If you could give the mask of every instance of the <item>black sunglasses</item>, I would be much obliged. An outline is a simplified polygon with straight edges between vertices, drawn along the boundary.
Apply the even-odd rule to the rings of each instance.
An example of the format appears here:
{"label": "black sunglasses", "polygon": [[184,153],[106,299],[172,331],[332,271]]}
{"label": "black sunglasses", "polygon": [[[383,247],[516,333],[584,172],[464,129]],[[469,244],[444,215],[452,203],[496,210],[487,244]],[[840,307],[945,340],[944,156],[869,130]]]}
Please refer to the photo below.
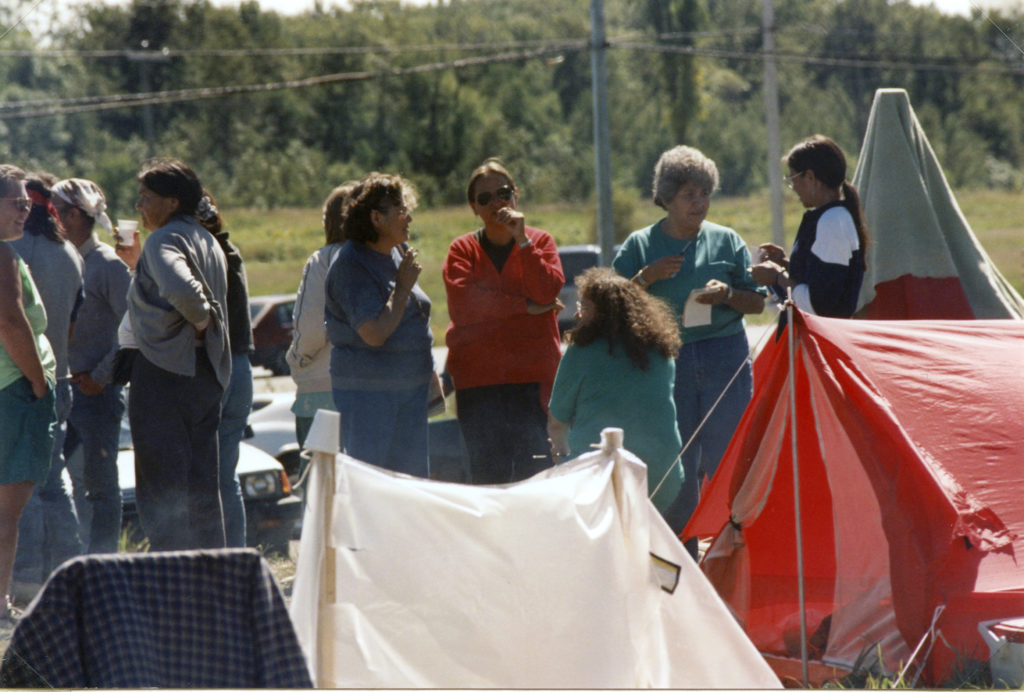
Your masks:
{"label": "black sunglasses", "polygon": [[480,206],[485,206],[489,204],[494,196],[503,201],[511,201],[514,195],[514,189],[510,186],[502,186],[493,192],[487,191],[479,193],[476,197],[476,203]]}

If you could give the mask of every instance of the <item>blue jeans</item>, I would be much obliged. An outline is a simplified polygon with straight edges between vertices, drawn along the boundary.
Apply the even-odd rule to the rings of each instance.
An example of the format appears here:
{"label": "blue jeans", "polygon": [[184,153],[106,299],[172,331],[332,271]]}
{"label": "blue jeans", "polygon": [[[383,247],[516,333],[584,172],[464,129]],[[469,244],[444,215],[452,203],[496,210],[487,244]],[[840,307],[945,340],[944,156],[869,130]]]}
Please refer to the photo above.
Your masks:
{"label": "blue jeans", "polygon": [[[65,452],[69,457],[79,445],[82,450],[81,482],[84,487],[84,504],[88,505],[90,511],[84,512],[78,507],[87,553],[106,553],[117,552],[121,529],[122,503],[118,477],[117,462],[121,425],[125,409],[125,397],[123,387],[110,383],[96,396],[86,396],[75,386],[73,404],[68,422],[69,430]],[[81,495],[76,486],[76,503]],[[84,514],[90,515],[87,522]]]}
{"label": "blue jeans", "polygon": [[[698,502],[700,483],[703,476],[712,477],[752,396],[752,370],[749,362],[745,362],[749,354],[748,342],[744,331],[732,336],[715,338],[684,344],[676,361],[676,376],[674,393],[679,429],[684,447],[690,443],[682,458],[684,481],[677,501],[667,512],[667,520],[672,528],[680,531],[695,511]],[[714,411],[691,443],[690,438],[713,407]],[[715,403],[724,390],[725,394],[716,407]],[[730,379],[740,371],[726,391]]]}
{"label": "blue jeans", "polygon": [[82,546],[79,537],[79,528],[72,501],[64,484],[62,474],[64,466],[63,443],[72,401],[71,385],[67,379],[57,383],[55,390],[55,403],[57,422],[49,474],[45,482],[36,486],[19,522],[19,537],[13,572],[14,580],[30,583],[43,583],[52,571],[66,560],[81,554]]}
{"label": "blue jeans", "polygon": [[547,430],[547,415],[541,403],[539,383],[510,383],[512,384],[488,385],[456,390],[456,406],[459,424],[468,452],[471,483],[478,485],[511,483],[528,478],[552,465]]}
{"label": "blue jeans", "polygon": [[340,427],[341,444],[346,454],[356,459],[391,470],[425,478],[429,476],[427,408],[428,383],[413,388],[396,391],[359,391],[334,389],[332,393],[341,418]]}
{"label": "blue jeans", "polygon": [[220,496],[223,510],[227,547],[246,547],[246,519],[242,493],[236,470],[239,454],[239,445],[243,438],[253,400],[253,381],[251,365],[247,354],[234,354],[232,358],[232,368],[231,377],[222,399],[221,421],[218,430],[220,462],[219,477]]}

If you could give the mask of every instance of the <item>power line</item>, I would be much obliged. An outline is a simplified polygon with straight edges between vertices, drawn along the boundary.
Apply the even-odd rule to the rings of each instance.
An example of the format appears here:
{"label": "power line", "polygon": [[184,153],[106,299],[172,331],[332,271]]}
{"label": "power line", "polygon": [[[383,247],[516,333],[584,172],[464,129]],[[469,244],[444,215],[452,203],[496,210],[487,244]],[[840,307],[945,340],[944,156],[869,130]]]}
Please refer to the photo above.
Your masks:
{"label": "power line", "polygon": [[[1017,75],[1024,75],[1024,65],[1007,64],[1003,65],[964,65],[955,63],[916,62],[911,60],[889,59],[851,55],[818,55],[781,51],[769,55],[759,50],[745,50],[706,48],[689,46],[678,46],[650,43],[620,42],[611,41],[612,46],[646,51],[753,61],[763,61],[767,55],[777,60],[834,67],[863,68],[867,67],[966,74],[971,73],[999,73]],[[987,58],[984,60],[994,60],[997,58]]]}
{"label": "power line", "polygon": [[234,95],[303,88],[337,83],[363,81],[376,78],[400,76],[506,62],[511,62],[586,50],[589,44],[584,40],[575,43],[563,42],[558,47],[461,59],[386,70],[339,73],[303,79],[252,85],[240,85],[117,95],[0,103],[0,111],[0,120],[87,112],[217,98]]}
{"label": "power line", "polygon": [[[35,100],[0,103],[0,120],[89,112],[219,98],[236,95],[260,93],[415,74],[530,59],[586,50],[590,46],[585,39],[542,42],[542,48],[457,59],[408,67],[383,70],[339,73],[301,79],[250,85],[235,85],[114,95]],[[860,55],[827,55],[777,51],[769,55],[761,50],[737,50],[608,39],[609,46],[618,48],[713,58],[762,61],[769,57],[782,61],[841,68],[869,68],[960,73],[1000,73],[1016,75],[1024,75],[1024,65],[970,65],[914,61],[910,59],[877,58]]]}
{"label": "power line", "polygon": [[141,53],[154,53],[170,58],[203,57],[256,57],[390,54],[436,52],[459,52],[504,50],[530,48],[550,48],[573,47],[586,38],[506,42],[404,45],[352,46],[285,48],[188,49],[172,49],[167,47],[145,51],[129,49],[71,50],[67,49],[53,50],[0,50],[0,57],[35,58],[126,59]]}

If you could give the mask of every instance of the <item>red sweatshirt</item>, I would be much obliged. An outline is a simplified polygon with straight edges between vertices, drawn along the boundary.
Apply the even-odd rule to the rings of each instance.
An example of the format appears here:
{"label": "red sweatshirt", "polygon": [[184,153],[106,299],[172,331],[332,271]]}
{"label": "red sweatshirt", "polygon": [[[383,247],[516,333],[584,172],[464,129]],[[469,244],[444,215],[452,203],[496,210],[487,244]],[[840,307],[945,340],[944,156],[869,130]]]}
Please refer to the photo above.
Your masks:
{"label": "red sweatshirt", "polygon": [[526,226],[526,235],[533,242],[524,249],[515,244],[500,274],[473,232],[453,240],[443,268],[451,322],[447,330],[448,368],[457,390],[488,385],[539,382],[545,409],[560,358],[560,342],[556,309],[537,315],[527,314],[527,298],[542,306],[556,299],[564,283],[564,277],[556,246],[551,236],[542,230]]}

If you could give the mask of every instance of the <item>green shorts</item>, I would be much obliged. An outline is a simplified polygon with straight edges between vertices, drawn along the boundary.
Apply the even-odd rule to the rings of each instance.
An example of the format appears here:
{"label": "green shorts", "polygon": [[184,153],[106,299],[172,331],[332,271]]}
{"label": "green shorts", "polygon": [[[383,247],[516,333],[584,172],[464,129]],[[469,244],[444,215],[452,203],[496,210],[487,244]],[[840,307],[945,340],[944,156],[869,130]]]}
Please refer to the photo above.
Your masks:
{"label": "green shorts", "polygon": [[0,484],[11,484],[26,481],[42,483],[48,475],[56,427],[55,394],[52,385],[44,396],[37,399],[27,378],[23,377],[0,390]]}

